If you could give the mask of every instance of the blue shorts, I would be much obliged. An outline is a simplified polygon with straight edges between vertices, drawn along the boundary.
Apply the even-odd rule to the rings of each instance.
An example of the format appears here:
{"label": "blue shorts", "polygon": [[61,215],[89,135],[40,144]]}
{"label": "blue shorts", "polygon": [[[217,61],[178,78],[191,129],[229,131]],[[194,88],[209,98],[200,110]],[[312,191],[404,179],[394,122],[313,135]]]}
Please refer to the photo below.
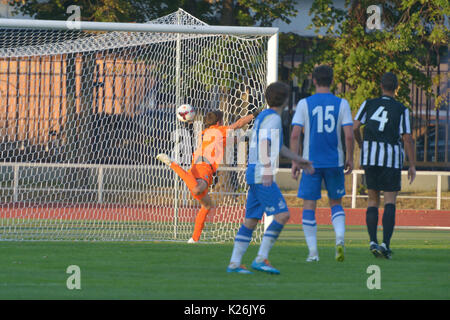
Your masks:
{"label": "blue shorts", "polygon": [[315,168],[314,174],[308,174],[303,171],[298,193],[298,197],[307,200],[317,200],[321,198],[321,193],[322,179],[325,183],[325,185],[328,192],[328,197],[331,199],[341,199],[345,194],[345,179],[343,167],[337,167],[333,168]]}
{"label": "blue shorts", "polygon": [[265,211],[267,216],[278,214],[284,212],[288,212],[288,208],[285,200],[277,184],[272,182],[272,185],[268,187],[264,186],[261,184],[251,184],[248,193],[246,207],[245,217],[255,219],[261,219]]}

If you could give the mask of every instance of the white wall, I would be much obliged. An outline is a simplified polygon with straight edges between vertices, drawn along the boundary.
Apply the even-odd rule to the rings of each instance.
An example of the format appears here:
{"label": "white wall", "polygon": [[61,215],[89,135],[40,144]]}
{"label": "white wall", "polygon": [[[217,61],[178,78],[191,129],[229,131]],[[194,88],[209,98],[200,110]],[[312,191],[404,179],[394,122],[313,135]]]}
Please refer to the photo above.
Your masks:
{"label": "white wall", "polygon": [[[428,176],[421,175],[417,175],[414,182],[410,185],[406,175],[402,175],[402,181],[401,192],[436,192],[437,184],[437,177],[432,175]],[[279,170],[276,176],[276,181],[279,187],[283,190],[297,190],[300,182],[300,177],[297,182],[291,178],[290,170]],[[450,176],[442,176],[441,181],[441,188],[444,193],[450,191]],[[352,181],[352,175],[346,177],[346,185],[351,187]]]}

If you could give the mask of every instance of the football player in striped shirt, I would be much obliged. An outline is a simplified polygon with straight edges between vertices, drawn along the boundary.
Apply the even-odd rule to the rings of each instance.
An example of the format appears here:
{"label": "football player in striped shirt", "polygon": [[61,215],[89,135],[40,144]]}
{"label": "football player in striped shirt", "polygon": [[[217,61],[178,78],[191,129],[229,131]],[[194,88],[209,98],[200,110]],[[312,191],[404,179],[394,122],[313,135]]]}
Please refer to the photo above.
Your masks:
{"label": "football player in striped shirt", "polygon": [[[328,192],[329,203],[331,210],[331,220],[336,236],[335,260],[342,262],[344,258],[345,213],[342,204],[342,198],[345,194],[345,174],[351,174],[353,167],[353,121],[350,106],[346,99],[339,98],[330,92],[330,88],[333,78],[333,71],[331,67],[324,65],[315,68],[312,75],[316,90],[315,94],[299,101],[292,122],[293,126],[290,143],[291,149],[297,155],[301,144],[303,148],[303,158],[312,162],[316,172],[313,175],[303,172],[297,197],[304,199],[304,204],[302,216],[302,225],[309,251],[307,262],[319,261],[319,257],[317,245],[317,226],[315,217],[316,203],[321,197],[321,187],[324,182]],[[298,179],[299,171],[294,162],[292,168],[293,179]],[[346,157],[344,153],[344,146],[341,132],[344,134]],[[302,130],[304,134],[303,142],[299,138]]]}
{"label": "football player in striped shirt", "polygon": [[[377,257],[384,257],[391,260],[390,241],[394,230],[396,205],[396,197],[401,188],[401,171],[404,159],[404,154],[401,141],[403,142],[409,162],[408,179],[412,184],[416,174],[410,120],[409,109],[395,99],[395,92],[398,86],[398,81],[395,74],[388,72],[382,76],[381,83],[382,96],[375,99],[369,99],[363,102],[355,116],[354,127],[355,138],[361,150],[360,163],[364,169],[368,193],[368,207],[366,213],[366,222],[370,240],[370,251]],[[378,218],[381,190],[384,194],[384,211],[382,219],[383,231],[383,243],[378,246],[377,233]],[[360,128],[364,124],[362,139]]]}
{"label": "football player in striped shirt", "polygon": [[279,115],[288,101],[289,93],[289,87],[281,82],[274,82],[267,87],[265,94],[266,101],[269,107],[260,113],[256,118],[250,139],[248,162],[246,173],[246,181],[249,185],[245,214],[245,220],[236,235],[230,263],[227,268],[227,272],[246,274],[252,273],[241,264],[242,258],[251,242],[253,231],[265,212],[267,216],[272,216],[273,220],[267,228],[264,233],[258,253],[251,265],[252,269],[273,274],[280,274],[279,270],[270,265],[268,258],[269,252],[274,244],[290,216],[286,202],[278,186],[274,180],[274,174],[277,167],[278,154],[280,154],[294,161],[298,167],[310,172],[314,170],[310,162],[293,153],[283,144],[281,119]]}

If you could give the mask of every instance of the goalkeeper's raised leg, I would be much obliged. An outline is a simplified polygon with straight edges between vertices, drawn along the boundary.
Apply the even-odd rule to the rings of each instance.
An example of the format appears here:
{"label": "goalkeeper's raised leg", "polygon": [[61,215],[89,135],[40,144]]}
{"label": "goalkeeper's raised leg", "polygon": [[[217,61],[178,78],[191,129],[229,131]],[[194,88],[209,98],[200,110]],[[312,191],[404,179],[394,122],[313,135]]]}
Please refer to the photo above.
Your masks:
{"label": "goalkeeper's raised leg", "polygon": [[200,204],[201,208],[197,214],[193,234],[187,243],[198,243],[203,230],[207,216],[212,208],[212,201],[208,193],[209,188],[212,184],[214,175],[223,160],[223,151],[226,144],[227,132],[229,130],[240,129],[254,119],[258,112],[249,115],[239,119],[234,123],[228,126],[223,126],[223,113],[219,111],[215,111],[206,113],[204,120],[204,124],[206,128],[201,134],[199,146],[194,153],[191,168],[187,171],[185,170],[175,162],[166,154],[158,154],[156,158],[172,169],[184,182],[190,191],[192,195]]}

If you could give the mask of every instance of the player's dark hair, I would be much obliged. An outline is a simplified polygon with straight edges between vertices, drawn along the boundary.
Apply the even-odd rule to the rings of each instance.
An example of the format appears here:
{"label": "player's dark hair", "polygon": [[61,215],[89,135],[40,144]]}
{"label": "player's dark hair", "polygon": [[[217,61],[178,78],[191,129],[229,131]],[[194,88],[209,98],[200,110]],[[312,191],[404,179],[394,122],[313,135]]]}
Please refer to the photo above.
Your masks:
{"label": "player's dark hair", "polygon": [[316,80],[317,85],[323,87],[330,87],[333,80],[333,70],[330,66],[326,65],[321,65],[313,69],[312,78]]}
{"label": "player's dark hair", "polygon": [[213,112],[208,112],[205,116],[203,121],[206,128],[208,128],[211,126],[216,124],[223,119],[223,112],[219,111],[211,111]]}
{"label": "player's dark hair", "polygon": [[277,82],[271,83],[266,89],[265,93],[265,97],[267,104],[271,107],[281,107],[286,101],[289,95],[289,93],[290,89],[288,85],[282,82],[278,81]]}
{"label": "player's dark hair", "polygon": [[398,86],[398,82],[397,78],[395,74],[391,72],[388,72],[384,74],[381,79],[381,85],[383,89],[390,92],[394,92],[397,88]]}

